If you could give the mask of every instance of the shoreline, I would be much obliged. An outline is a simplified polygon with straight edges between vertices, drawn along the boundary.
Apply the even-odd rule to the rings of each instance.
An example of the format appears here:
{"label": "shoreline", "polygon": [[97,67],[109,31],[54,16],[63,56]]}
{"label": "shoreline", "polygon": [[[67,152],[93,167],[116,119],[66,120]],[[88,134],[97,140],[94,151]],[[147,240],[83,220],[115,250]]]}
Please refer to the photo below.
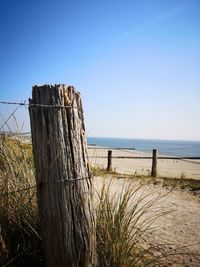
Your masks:
{"label": "shoreline", "polygon": [[186,140],[169,140],[147,139],[115,138],[106,138],[108,137],[100,138],[96,138],[88,137],[87,139],[87,143],[93,147],[103,147],[113,149],[117,147],[127,149],[127,150],[131,148],[132,151],[133,147],[136,151],[140,151],[146,153],[151,153],[153,149],[156,149],[161,152],[159,153],[165,156],[184,157],[195,157],[200,158],[200,141]]}

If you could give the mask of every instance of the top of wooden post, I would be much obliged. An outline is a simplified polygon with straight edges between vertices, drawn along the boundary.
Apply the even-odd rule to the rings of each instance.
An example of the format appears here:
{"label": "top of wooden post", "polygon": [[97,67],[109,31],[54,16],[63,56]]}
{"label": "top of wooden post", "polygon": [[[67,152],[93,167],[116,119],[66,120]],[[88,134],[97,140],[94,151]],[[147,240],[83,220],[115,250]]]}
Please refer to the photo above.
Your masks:
{"label": "top of wooden post", "polygon": [[75,98],[77,99],[75,100],[80,100],[80,93],[76,90],[74,86],[69,86],[65,84],[56,84],[52,85],[50,84],[46,84],[44,85],[34,85],[32,89],[32,99],[29,99],[31,105],[32,104],[50,105],[63,106],[72,106],[74,102]]}

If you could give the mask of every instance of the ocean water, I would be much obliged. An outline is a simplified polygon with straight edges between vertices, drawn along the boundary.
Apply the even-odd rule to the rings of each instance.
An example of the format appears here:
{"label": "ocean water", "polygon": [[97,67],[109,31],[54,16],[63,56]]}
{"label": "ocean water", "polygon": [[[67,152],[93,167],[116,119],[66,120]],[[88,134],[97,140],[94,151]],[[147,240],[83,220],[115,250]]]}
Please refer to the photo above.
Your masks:
{"label": "ocean water", "polygon": [[157,140],[139,139],[107,138],[93,137],[89,137],[87,138],[88,144],[89,144],[113,148],[134,148],[139,151],[146,152],[151,152],[153,148],[158,150],[160,154],[175,156],[196,157],[200,157],[200,141],[187,141],[165,140]]}

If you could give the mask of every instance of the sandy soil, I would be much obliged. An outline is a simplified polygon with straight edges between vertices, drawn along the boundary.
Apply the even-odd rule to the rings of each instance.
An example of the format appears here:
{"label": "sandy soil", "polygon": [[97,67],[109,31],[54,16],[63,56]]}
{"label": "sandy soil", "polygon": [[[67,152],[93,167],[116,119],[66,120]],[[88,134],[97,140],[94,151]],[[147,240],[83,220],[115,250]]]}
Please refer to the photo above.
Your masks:
{"label": "sandy soil", "polygon": [[[179,160],[159,159],[158,162],[158,175],[163,177],[180,178],[180,177],[196,179],[200,179],[200,160]],[[112,165],[113,169],[121,173],[129,173],[133,174],[135,173],[144,175],[148,175],[151,171],[152,159],[112,159]],[[103,156],[107,157],[107,153],[108,149],[100,149],[97,147],[92,147],[92,149],[88,149],[89,158],[91,164],[100,166],[106,168],[107,163],[107,159],[97,158]],[[113,150],[113,156],[145,156],[143,157],[151,156],[151,154],[128,150]]]}
{"label": "sandy soil", "polygon": [[[191,254],[200,254],[200,196],[195,196],[188,192],[175,190],[170,192],[166,189],[159,186],[149,185],[145,185],[137,194],[138,196],[144,192],[148,195],[147,199],[145,201],[152,199],[159,195],[166,195],[157,202],[155,208],[154,212],[166,210],[173,211],[156,220],[154,224],[156,230],[153,234],[148,240],[149,243],[155,242],[161,244],[168,244],[166,249],[173,251],[174,245],[179,248],[185,246],[187,247],[181,250],[187,253],[187,255],[178,255],[173,258],[173,262],[170,266],[178,267],[179,266],[188,266],[195,267],[200,266],[200,257],[193,255],[188,255]],[[124,181],[123,179],[113,179],[114,181],[112,186],[111,191],[120,192],[120,190]],[[108,178],[96,177],[94,180],[95,189],[99,191],[103,183],[104,182],[108,183]],[[130,180],[125,182],[130,183]]]}

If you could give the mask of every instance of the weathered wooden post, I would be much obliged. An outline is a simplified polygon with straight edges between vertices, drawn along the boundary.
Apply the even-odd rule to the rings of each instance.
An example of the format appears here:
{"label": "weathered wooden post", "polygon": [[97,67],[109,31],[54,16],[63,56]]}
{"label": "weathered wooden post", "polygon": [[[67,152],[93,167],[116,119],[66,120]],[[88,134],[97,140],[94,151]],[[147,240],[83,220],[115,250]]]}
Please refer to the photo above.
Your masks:
{"label": "weathered wooden post", "polygon": [[49,267],[87,267],[96,266],[96,247],[95,216],[92,198],[92,182],[89,171],[88,159],[82,106],[80,94],[72,86],[60,85],[45,85],[43,86],[34,86],[29,108],[31,125],[33,149],[36,173],[37,192],[39,213],[40,219],[47,265]]}
{"label": "weathered wooden post", "polygon": [[112,171],[112,150],[108,150],[108,154],[107,165],[107,169],[105,170],[109,171]]}
{"label": "weathered wooden post", "polygon": [[156,178],[157,176],[157,150],[155,149],[153,149],[152,154],[152,167],[151,176]]}

